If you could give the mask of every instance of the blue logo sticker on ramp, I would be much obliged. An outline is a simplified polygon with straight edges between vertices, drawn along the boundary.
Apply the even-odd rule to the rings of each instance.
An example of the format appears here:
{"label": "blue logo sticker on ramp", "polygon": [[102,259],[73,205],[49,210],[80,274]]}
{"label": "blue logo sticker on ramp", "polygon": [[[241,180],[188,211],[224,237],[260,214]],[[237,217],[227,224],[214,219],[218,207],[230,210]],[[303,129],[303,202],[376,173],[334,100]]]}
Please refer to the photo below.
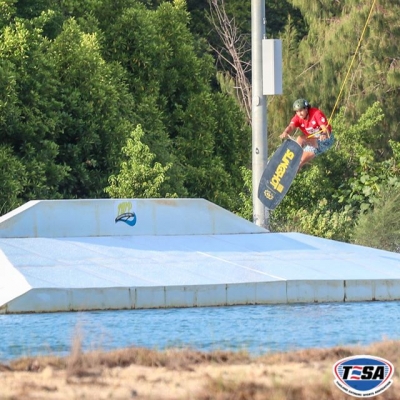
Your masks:
{"label": "blue logo sticker on ramp", "polygon": [[133,226],[136,224],[137,218],[135,213],[133,212],[128,212],[118,215],[115,219],[115,223],[121,221],[129,225],[129,226]]}

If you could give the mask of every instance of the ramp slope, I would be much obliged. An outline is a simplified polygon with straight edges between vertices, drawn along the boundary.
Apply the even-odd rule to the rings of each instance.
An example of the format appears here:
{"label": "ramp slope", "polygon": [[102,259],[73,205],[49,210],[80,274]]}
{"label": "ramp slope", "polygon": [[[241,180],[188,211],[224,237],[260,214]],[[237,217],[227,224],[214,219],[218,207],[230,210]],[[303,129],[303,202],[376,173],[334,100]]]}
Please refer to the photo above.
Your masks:
{"label": "ramp slope", "polygon": [[0,218],[0,313],[48,312],[82,310],[212,306],[242,304],[269,304],[303,302],[400,300],[400,254],[337,242],[296,233],[277,234],[269,232],[207,201],[199,199],[103,199],[99,200],[63,200],[31,202]]}

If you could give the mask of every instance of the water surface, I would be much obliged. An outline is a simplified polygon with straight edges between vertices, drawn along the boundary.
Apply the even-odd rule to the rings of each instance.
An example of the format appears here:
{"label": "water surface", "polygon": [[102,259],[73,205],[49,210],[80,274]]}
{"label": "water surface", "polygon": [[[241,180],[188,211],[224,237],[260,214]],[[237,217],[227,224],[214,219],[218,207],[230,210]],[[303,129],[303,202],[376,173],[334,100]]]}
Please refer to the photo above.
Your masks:
{"label": "water surface", "polygon": [[188,347],[199,350],[208,351],[217,349],[238,351],[244,349],[255,355],[273,351],[286,351],[303,348],[324,348],[340,345],[368,344],[385,339],[400,339],[400,302],[362,302],[352,303],[269,305],[192,308],[112,311],[9,315],[0,315],[0,362],[30,355],[67,355],[70,351],[74,338],[80,338],[84,350],[98,349],[107,350],[136,346],[162,350],[169,347]]}

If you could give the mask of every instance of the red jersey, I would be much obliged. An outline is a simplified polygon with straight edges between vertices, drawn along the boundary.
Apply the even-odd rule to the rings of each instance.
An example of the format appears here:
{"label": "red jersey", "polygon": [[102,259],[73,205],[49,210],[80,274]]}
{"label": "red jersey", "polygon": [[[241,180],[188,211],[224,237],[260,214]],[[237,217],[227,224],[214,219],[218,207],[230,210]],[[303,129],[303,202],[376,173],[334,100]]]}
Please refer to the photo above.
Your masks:
{"label": "red jersey", "polygon": [[330,133],[331,131],[331,126],[327,124],[328,122],[326,117],[322,111],[317,108],[310,108],[308,111],[308,119],[304,119],[300,117],[296,114],[291,120],[290,125],[300,129],[303,133],[307,136],[314,134],[321,131],[320,125],[326,125]]}

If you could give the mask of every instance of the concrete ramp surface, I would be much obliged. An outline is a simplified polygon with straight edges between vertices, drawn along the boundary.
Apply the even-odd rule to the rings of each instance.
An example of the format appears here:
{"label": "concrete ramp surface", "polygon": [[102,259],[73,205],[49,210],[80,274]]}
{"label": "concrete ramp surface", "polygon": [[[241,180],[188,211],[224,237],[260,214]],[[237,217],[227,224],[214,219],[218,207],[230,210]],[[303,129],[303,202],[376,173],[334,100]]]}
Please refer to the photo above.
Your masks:
{"label": "concrete ramp surface", "polygon": [[388,300],[400,300],[400,254],[348,244],[296,233],[272,233],[205,200],[199,199],[102,199],[98,200],[56,200],[32,201],[0,218],[0,313],[14,313],[176,307],[217,306],[221,305]]}

